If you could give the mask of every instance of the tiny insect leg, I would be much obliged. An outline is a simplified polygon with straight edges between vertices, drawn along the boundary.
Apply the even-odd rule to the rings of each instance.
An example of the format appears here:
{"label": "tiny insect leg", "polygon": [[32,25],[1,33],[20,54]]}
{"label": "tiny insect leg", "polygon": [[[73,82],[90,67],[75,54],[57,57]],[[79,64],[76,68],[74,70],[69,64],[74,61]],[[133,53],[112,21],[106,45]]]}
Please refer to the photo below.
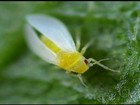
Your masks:
{"label": "tiny insect leg", "polygon": [[83,85],[83,87],[84,85],[87,89],[88,87],[84,82],[81,74],[77,74],[77,76]]}
{"label": "tiny insect leg", "polygon": [[[115,72],[119,72],[118,73],[121,71],[118,71],[111,69],[108,67],[102,64],[98,61],[94,60],[96,59],[90,58],[88,59],[89,65],[90,67],[94,65],[92,64],[96,64],[107,70]],[[95,63],[90,63],[93,62]]]}
{"label": "tiny insect leg", "polygon": [[77,77],[77,74],[74,74],[70,71],[66,71],[66,74],[68,74],[72,76]]}
{"label": "tiny insect leg", "polygon": [[80,37],[81,33],[80,29],[77,29],[76,32],[76,50],[79,51],[81,44],[81,37],[80,39],[81,35]]}
{"label": "tiny insect leg", "polygon": [[78,77],[78,78],[84,87],[85,86],[87,89],[87,86],[84,82],[81,74],[74,74],[70,71],[66,71],[66,73],[72,75],[70,76]]}
{"label": "tiny insect leg", "polygon": [[81,53],[83,56],[89,46],[91,45],[93,41],[92,40],[90,41],[82,48],[80,52],[81,52]]}

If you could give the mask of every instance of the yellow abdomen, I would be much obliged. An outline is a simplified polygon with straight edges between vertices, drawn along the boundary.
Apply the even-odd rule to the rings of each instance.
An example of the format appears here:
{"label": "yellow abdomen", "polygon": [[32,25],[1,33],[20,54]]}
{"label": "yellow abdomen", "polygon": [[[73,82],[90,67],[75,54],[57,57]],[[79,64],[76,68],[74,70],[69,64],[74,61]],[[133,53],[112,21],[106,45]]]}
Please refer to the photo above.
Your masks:
{"label": "yellow abdomen", "polygon": [[78,52],[77,51],[73,52],[62,51],[61,48],[58,47],[54,42],[47,38],[46,38],[43,34],[40,38],[43,43],[51,50],[57,55],[57,59],[58,63],[57,65],[62,68],[66,70],[71,71],[76,73],[81,74],[88,70],[89,68],[85,62],[84,63],[85,58]]}

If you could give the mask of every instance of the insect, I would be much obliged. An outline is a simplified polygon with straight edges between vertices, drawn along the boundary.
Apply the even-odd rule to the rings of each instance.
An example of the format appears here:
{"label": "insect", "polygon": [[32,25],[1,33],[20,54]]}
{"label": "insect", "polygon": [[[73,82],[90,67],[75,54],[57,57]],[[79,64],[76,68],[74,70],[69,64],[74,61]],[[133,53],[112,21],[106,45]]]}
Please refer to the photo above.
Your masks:
{"label": "insect", "polygon": [[107,59],[104,59],[97,61],[95,59],[91,58],[88,59],[83,56],[85,52],[89,45],[89,43],[83,47],[81,51],[78,51],[80,45],[80,41],[78,39],[76,45],[75,44],[68,30],[64,24],[59,20],[51,16],[40,14],[35,14],[33,15],[28,15],[26,18],[27,22],[25,30],[25,36],[30,49],[36,54],[41,57],[45,61],[58,66],[61,68],[63,68],[68,73],[72,73],[76,75],[80,80],[84,86],[86,86],[82,79],[81,74],[85,73],[90,67],[96,64],[102,67],[107,70],[109,70],[114,72],[118,72],[120,71],[113,70],[102,64],[100,62],[105,60]]}

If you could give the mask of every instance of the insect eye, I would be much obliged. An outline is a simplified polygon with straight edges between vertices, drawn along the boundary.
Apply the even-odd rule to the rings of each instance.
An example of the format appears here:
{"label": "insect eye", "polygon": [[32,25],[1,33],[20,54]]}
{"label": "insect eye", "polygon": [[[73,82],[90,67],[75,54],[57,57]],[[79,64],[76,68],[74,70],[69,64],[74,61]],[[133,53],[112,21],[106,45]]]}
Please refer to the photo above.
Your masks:
{"label": "insect eye", "polygon": [[84,60],[85,64],[88,64],[88,61],[86,59]]}

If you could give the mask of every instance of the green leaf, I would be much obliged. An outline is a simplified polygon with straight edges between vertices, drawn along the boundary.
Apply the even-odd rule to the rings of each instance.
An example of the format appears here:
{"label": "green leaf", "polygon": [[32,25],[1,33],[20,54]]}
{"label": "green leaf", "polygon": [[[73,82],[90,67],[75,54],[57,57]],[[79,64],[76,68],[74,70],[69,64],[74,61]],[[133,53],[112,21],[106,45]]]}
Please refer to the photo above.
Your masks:
{"label": "green leaf", "polygon": [[[0,103],[40,103],[53,104],[57,103],[62,104],[71,104],[69,103],[78,104],[105,104],[109,103],[116,104],[127,104],[140,103],[140,78],[139,80],[140,74],[140,35],[139,28],[140,10],[140,6],[139,2],[128,2],[126,6],[126,2],[0,2],[0,7],[0,52]],[[97,65],[90,68],[83,76],[87,82],[88,88],[83,87],[83,86],[78,79],[65,73],[64,70],[54,65],[48,63],[44,61],[32,52],[30,51],[24,38],[24,28],[26,23],[25,16],[29,14],[48,14],[53,16],[61,20],[68,28],[74,40],[75,40],[77,30],[79,30],[81,35],[81,48],[92,39],[92,44],[87,50],[84,56],[87,58],[93,58],[97,60],[106,58],[110,58],[110,60],[102,62],[105,65],[116,70],[120,70],[120,74],[113,72],[107,71]]]}

